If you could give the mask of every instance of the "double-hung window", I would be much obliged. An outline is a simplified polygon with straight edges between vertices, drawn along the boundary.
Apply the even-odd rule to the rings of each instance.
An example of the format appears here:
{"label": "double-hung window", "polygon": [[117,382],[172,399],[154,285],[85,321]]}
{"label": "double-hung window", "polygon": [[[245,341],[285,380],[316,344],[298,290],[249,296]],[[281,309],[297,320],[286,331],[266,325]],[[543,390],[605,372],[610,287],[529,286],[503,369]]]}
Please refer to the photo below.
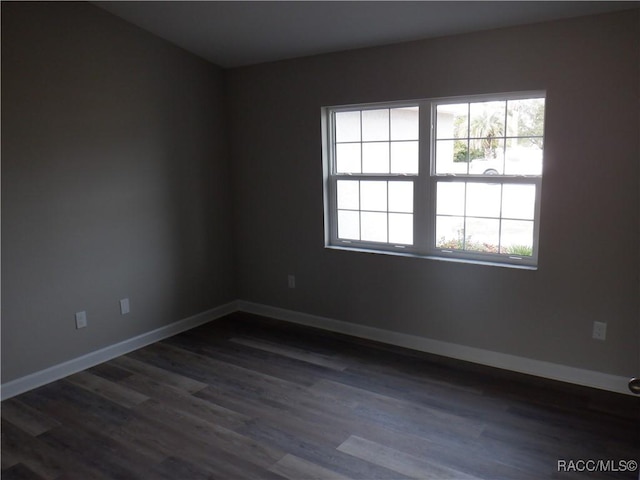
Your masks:
{"label": "double-hung window", "polygon": [[327,246],[342,248],[401,253],[435,258],[485,262],[510,265],[533,266],[537,265],[542,171],[545,97],[541,91],[516,94],[425,100],[323,108],[323,123],[325,175],[325,222]]}

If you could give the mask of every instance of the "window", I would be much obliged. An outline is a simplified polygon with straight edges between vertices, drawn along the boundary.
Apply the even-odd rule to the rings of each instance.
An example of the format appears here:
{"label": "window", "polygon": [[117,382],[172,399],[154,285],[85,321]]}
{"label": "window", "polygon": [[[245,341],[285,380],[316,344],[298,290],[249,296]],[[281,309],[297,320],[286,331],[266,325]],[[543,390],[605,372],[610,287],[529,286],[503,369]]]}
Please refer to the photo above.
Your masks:
{"label": "window", "polygon": [[409,254],[421,256],[514,265],[533,266],[537,265],[545,99],[542,92],[484,97],[425,100],[410,102],[323,108],[325,178],[326,238],[327,246]]}

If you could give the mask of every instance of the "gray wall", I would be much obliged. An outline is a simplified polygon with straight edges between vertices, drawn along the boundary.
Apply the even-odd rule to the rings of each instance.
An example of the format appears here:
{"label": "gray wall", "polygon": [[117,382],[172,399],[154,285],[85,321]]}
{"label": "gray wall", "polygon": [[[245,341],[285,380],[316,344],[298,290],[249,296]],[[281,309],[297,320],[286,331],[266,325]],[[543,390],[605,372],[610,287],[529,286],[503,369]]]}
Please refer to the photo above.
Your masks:
{"label": "gray wall", "polygon": [[[218,68],[87,3],[2,3],[2,383],[218,306],[236,298],[232,254],[229,171],[223,108],[223,72]],[[75,330],[74,312],[87,310],[88,329]],[[132,313],[121,317],[118,300],[129,296]]]}
{"label": "gray wall", "polygon": [[[639,17],[635,11],[320,56],[238,69],[228,73],[234,187],[235,223],[238,259],[239,297],[247,300],[464,345],[613,374],[638,374],[639,172]],[[543,178],[539,270],[530,271],[323,249],[323,218],[320,107],[325,105],[528,90],[547,89],[545,174]],[[608,322],[607,342],[592,341],[591,331],[593,320]],[[287,289],[287,273],[297,274],[297,289]]]}

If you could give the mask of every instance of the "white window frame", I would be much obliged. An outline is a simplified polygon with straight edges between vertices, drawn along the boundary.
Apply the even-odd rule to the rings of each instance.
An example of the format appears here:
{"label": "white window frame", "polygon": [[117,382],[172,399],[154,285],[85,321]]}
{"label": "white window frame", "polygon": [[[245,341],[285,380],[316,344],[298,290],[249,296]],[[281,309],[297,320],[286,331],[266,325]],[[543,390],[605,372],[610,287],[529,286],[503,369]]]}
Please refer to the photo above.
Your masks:
{"label": "white window frame", "polygon": [[[530,269],[536,269],[538,264],[541,191],[543,175],[490,175],[464,174],[437,174],[435,170],[435,145],[436,105],[525,99],[530,98],[546,98],[546,91],[539,90],[511,93],[452,97],[323,107],[321,124],[323,144],[325,247],[329,248],[389,254],[405,255],[433,259]],[[530,184],[535,186],[532,256],[524,256],[445,249],[436,247],[436,189],[439,182],[453,182],[511,184]],[[336,172],[335,137],[335,113],[373,109],[406,107],[419,106],[419,174],[340,174]],[[405,245],[357,240],[346,240],[338,238],[337,211],[337,180],[356,180],[412,181],[414,185],[413,232],[414,240],[413,245]]]}

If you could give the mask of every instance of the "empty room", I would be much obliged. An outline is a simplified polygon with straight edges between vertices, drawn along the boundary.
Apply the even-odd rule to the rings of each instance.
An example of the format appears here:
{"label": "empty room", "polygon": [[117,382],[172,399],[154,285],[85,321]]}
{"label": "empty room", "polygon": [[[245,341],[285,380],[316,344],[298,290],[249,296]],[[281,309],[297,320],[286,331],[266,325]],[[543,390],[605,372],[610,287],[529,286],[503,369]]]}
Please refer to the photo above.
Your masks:
{"label": "empty room", "polygon": [[639,479],[640,425],[640,2],[180,2],[1,2],[1,199],[1,479],[524,479]]}

